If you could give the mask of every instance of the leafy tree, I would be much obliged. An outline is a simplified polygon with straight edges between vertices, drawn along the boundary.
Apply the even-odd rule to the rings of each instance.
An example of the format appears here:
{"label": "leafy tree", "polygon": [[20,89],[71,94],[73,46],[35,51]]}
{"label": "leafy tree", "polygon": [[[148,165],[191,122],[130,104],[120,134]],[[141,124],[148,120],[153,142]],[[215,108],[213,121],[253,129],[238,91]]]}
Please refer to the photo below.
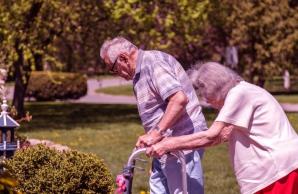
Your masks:
{"label": "leafy tree", "polygon": [[53,50],[53,54],[56,58],[60,62],[65,65],[61,68],[65,71],[71,72],[80,71],[86,72],[90,68],[95,71],[99,71],[101,63],[99,52],[101,44],[105,39],[111,31],[110,27],[114,25],[112,25],[109,20],[108,13],[104,6],[102,0],[61,0],[68,4],[68,10],[71,14],[69,15],[71,23],[72,24],[65,27],[64,26],[64,30],[60,36],[56,38],[55,45],[55,49]]}
{"label": "leafy tree", "polygon": [[13,104],[16,108],[21,118],[25,114],[24,107],[24,99],[29,77],[32,70],[38,69],[42,69],[43,59],[49,60],[53,58],[48,54],[48,50],[52,43],[55,37],[62,33],[64,22],[63,18],[67,18],[67,14],[63,9],[64,7],[61,2],[57,1],[41,0],[4,0],[0,2],[2,18],[2,23],[1,27],[2,37],[1,51],[4,56],[2,62],[13,69],[15,76],[15,90],[13,100]]}
{"label": "leafy tree", "polygon": [[222,2],[231,7],[229,8],[230,13],[225,22],[224,28],[228,37],[228,43],[239,47],[240,53],[241,70],[248,79],[262,86],[264,85],[265,78],[274,75],[280,74],[285,69],[293,69],[293,60],[295,57],[295,48],[297,48],[298,40],[298,13],[296,8],[290,8],[287,0],[276,1],[274,0],[254,1],[248,0],[240,1],[242,2],[234,0]]}
{"label": "leafy tree", "polygon": [[15,89],[13,103],[19,113],[19,117],[24,116],[24,98],[31,70],[42,70],[45,64],[51,67],[51,69],[63,69],[67,71],[74,71],[82,69],[89,65],[94,67],[100,63],[98,52],[99,52],[100,42],[104,39],[107,26],[108,20],[102,5],[102,1],[64,0],[0,0],[1,21],[0,26],[0,53],[1,51],[0,63],[9,67],[15,75]]}
{"label": "leafy tree", "polygon": [[207,14],[205,13],[208,4],[208,0],[203,0],[199,1],[195,0],[177,0],[153,1],[131,0],[127,1],[123,0],[117,0],[115,1],[105,1],[105,5],[111,13],[111,17],[115,24],[113,27],[116,31],[110,35],[113,36],[119,34],[127,37],[142,48],[151,49],[161,49],[171,53],[186,66],[192,63],[196,60],[202,57],[201,47],[202,43],[203,22],[206,18]]}

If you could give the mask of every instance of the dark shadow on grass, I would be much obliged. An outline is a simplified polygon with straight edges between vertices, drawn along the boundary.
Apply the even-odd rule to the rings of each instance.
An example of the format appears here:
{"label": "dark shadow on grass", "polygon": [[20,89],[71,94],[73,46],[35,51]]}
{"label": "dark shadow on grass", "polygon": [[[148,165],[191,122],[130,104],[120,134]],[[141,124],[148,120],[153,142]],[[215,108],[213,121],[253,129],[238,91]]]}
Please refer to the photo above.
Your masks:
{"label": "dark shadow on grass", "polygon": [[207,122],[207,120],[209,121],[213,121],[215,120],[218,113],[218,111],[214,109],[210,108],[204,107],[202,110],[203,113]]}
{"label": "dark shadow on grass", "polygon": [[136,105],[123,105],[115,104],[117,105],[97,104],[80,104],[64,103],[60,103],[30,103],[26,104],[26,110],[29,111],[33,118],[31,122],[27,123],[21,123],[20,130],[25,131],[40,130],[63,129],[71,130],[72,128],[85,127],[89,127],[96,128],[96,126],[100,126],[101,124],[122,123],[140,123],[140,119],[138,113]]}

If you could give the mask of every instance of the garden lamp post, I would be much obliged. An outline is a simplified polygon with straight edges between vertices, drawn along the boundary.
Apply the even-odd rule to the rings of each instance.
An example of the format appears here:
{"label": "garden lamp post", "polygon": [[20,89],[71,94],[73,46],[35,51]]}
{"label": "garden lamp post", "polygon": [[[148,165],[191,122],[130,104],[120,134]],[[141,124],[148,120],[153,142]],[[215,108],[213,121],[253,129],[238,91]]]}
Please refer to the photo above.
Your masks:
{"label": "garden lamp post", "polygon": [[20,144],[18,139],[16,142],[15,137],[15,128],[19,127],[19,125],[14,119],[9,116],[7,110],[8,106],[5,98],[3,101],[3,103],[1,106],[2,111],[0,117],[0,129],[1,133],[0,150],[0,156],[1,154],[4,158],[12,156],[16,150],[20,148]]}
{"label": "garden lamp post", "polygon": [[20,126],[14,119],[9,116],[7,111],[8,107],[6,97],[5,79],[6,79],[6,71],[2,69],[0,69],[0,91],[2,99],[3,102],[1,106],[0,123],[0,155],[4,157],[4,158],[11,157],[14,153],[16,150],[20,148],[20,143],[18,139],[16,142],[15,135],[15,128],[19,127]]}

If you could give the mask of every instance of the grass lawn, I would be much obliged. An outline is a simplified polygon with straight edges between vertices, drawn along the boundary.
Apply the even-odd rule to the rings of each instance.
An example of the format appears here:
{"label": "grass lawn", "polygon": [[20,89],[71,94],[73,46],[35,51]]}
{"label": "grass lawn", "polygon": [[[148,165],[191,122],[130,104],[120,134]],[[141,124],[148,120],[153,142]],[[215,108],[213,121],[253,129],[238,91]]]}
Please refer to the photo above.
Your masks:
{"label": "grass lawn", "polygon": [[281,103],[294,103],[298,104],[298,94],[292,94],[290,95],[274,95],[275,98]]}
{"label": "grass lawn", "polygon": [[[30,103],[25,106],[33,116],[33,120],[29,123],[23,123],[19,130],[19,134],[27,136],[31,138],[48,139],[58,143],[63,144],[75,149],[85,152],[93,153],[104,160],[114,176],[121,171],[122,167],[126,163],[137,138],[143,131],[135,105],[101,105],[79,104],[51,103]],[[228,154],[226,145],[221,145],[213,148],[209,148],[206,152],[203,160],[206,194],[233,194],[240,193],[228,161]],[[134,189],[133,193],[139,193],[139,191],[148,189],[148,170],[143,172],[136,170],[133,187]],[[289,113],[289,118],[295,128],[298,129],[298,113]],[[210,122],[214,118],[215,114],[211,111],[205,111],[206,119]],[[144,164],[147,170],[149,165]]]}
{"label": "grass lawn", "polygon": [[88,78],[93,79],[103,80],[106,79],[111,79],[116,78],[112,75],[108,74],[102,74],[100,75],[96,75],[88,76]]}
{"label": "grass lawn", "polygon": [[113,95],[121,95],[130,96],[134,95],[133,92],[133,90],[132,85],[125,85],[123,86],[117,86],[102,88],[96,90],[97,93],[103,93]]}

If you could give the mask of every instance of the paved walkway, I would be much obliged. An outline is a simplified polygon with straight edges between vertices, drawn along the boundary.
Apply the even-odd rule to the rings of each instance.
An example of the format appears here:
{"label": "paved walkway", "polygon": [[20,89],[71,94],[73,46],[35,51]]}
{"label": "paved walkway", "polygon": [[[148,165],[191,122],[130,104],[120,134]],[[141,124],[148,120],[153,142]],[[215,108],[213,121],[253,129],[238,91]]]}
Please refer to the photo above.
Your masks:
{"label": "paved walkway", "polygon": [[286,112],[298,112],[298,104],[283,103],[281,105]]}
{"label": "paved walkway", "polygon": [[[90,79],[88,81],[88,90],[87,95],[77,100],[70,100],[70,102],[77,103],[84,103],[105,104],[136,104],[136,99],[132,96],[120,96],[110,95],[102,93],[97,93],[95,92],[97,89],[106,87],[131,84],[133,82],[124,80],[125,79],[114,77],[116,78],[102,79],[104,80]],[[281,105],[285,111],[290,112],[298,112],[298,104],[282,103]],[[7,94],[8,99],[12,99],[13,93],[13,88],[9,87],[11,88],[8,88],[8,96]]]}
{"label": "paved walkway", "polygon": [[121,78],[114,78],[110,79],[99,80],[93,79],[89,79],[87,83],[88,83],[88,90],[87,95],[77,100],[73,100],[70,102],[79,103],[91,103],[110,104],[136,104],[136,99],[132,96],[120,96],[110,95],[102,93],[97,93],[96,90],[100,88],[115,86],[132,84],[132,81],[127,81]]}

